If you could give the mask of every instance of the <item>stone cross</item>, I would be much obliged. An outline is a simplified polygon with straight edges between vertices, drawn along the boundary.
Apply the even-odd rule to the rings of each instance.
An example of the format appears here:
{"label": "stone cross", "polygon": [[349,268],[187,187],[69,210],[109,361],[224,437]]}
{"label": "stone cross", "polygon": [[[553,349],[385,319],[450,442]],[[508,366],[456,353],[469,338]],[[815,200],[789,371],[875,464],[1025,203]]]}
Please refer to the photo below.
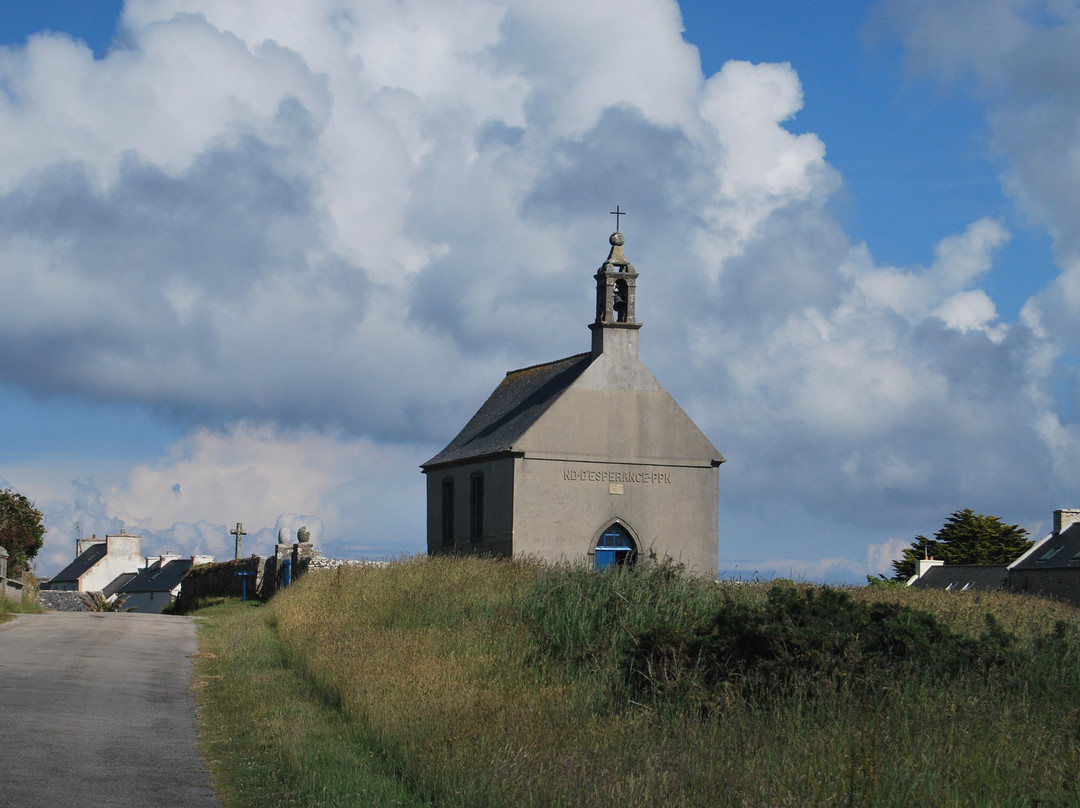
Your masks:
{"label": "stone cross", "polygon": [[248,534],[243,528],[242,523],[238,522],[235,529],[229,532],[236,537],[235,550],[235,559],[239,559],[241,550],[241,537]]}

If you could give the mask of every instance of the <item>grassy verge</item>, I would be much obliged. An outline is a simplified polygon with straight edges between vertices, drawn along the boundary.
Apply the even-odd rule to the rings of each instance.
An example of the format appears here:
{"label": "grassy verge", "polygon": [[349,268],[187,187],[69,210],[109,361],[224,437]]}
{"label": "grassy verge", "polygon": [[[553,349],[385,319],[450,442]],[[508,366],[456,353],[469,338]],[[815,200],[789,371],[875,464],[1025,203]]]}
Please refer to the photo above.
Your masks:
{"label": "grassy verge", "polygon": [[28,613],[37,614],[43,613],[44,610],[36,600],[37,599],[24,595],[22,601],[14,601],[4,597],[0,597],[0,624],[12,620],[16,614],[24,614]]}
{"label": "grassy verge", "polygon": [[[203,650],[216,655],[197,664],[208,754],[231,804],[506,806],[848,806],[1075,805],[1080,801],[1080,646],[1076,609],[1028,597],[863,589],[838,592],[807,587],[723,585],[685,579],[666,569],[611,574],[473,559],[416,559],[385,566],[310,574],[262,608],[211,610],[202,628]],[[227,729],[212,727],[235,709]]]}
{"label": "grassy verge", "polygon": [[216,785],[229,808],[277,806],[419,806],[428,804],[402,783],[363,728],[350,721],[286,663],[264,606],[234,601],[202,610],[199,623],[200,651],[195,664],[194,684],[200,709],[201,746]]}

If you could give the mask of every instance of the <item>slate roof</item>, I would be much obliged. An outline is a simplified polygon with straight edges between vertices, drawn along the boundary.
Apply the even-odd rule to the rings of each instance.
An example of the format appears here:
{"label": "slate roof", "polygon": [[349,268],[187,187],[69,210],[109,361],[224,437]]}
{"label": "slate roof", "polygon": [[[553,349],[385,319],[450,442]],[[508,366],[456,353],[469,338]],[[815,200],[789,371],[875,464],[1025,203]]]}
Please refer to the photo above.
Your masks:
{"label": "slate roof", "polygon": [[510,451],[515,443],[549,408],[570,386],[592,362],[592,353],[583,353],[563,359],[508,372],[504,379],[458,435],[439,453],[421,466],[425,469]]}
{"label": "slate roof", "polygon": [[172,559],[161,565],[157,564],[142,569],[129,581],[117,590],[121,594],[130,594],[152,592],[170,592],[178,586],[181,580],[194,563],[191,558],[185,559]]}
{"label": "slate roof", "polygon": [[50,579],[50,586],[60,583],[76,582],[106,555],[107,549],[107,542],[103,541],[91,545],[71,563]]}
{"label": "slate roof", "polygon": [[102,590],[102,594],[107,598],[120,591],[123,586],[136,577],[136,573],[122,573],[111,582]]}
{"label": "slate roof", "polygon": [[1080,569],[1080,523],[1073,523],[1059,533],[1052,533],[1036,544],[1026,553],[1010,565],[1011,570],[1064,569]]}
{"label": "slate roof", "polygon": [[955,591],[994,591],[1006,588],[1008,579],[1008,568],[1004,565],[946,565],[931,567],[919,578],[910,584],[913,588],[936,589]]}

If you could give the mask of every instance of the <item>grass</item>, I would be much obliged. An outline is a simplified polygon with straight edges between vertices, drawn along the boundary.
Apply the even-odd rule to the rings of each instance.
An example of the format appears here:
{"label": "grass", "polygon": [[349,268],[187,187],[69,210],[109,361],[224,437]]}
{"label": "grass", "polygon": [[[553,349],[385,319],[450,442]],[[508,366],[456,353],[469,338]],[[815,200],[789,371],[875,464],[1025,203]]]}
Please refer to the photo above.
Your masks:
{"label": "grass", "polygon": [[39,614],[45,611],[31,594],[24,594],[22,601],[14,601],[6,597],[0,596],[0,624],[14,619],[15,614],[24,614],[28,613]]}
{"label": "grass", "polygon": [[219,792],[229,807],[300,806],[419,806],[429,804],[409,791],[385,764],[377,745],[372,745],[369,733],[348,720],[286,662],[269,619],[269,610],[257,603],[232,601],[202,609],[199,625],[200,650],[195,662],[194,685],[200,709],[201,747]]}
{"label": "grass", "polygon": [[1080,803],[1080,669],[1076,609],[1021,595],[722,584],[687,579],[667,568],[611,574],[494,560],[417,558],[388,565],[311,573],[263,607],[222,606],[202,613],[202,649],[195,674],[205,728],[204,746],[228,804],[512,806],[1062,806]]}

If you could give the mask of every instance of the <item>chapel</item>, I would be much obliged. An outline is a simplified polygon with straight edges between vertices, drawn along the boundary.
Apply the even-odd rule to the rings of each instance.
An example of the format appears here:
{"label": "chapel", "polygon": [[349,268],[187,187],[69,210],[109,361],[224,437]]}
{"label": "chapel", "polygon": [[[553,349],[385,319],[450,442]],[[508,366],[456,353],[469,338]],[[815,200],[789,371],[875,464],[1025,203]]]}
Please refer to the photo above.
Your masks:
{"label": "chapel", "polygon": [[475,554],[537,558],[553,562],[587,563],[598,568],[669,560],[694,574],[714,579],[718,565],[718,469],[724,458],[638,357],[639,322],[635,319],[637,272],[625,257],[623,233],[611,234],[609,255],[596,273],[596,315],[591,330],[591,351],[509,372],[464,428],[444,449],[421,466],[426,477],[428,554]]}

